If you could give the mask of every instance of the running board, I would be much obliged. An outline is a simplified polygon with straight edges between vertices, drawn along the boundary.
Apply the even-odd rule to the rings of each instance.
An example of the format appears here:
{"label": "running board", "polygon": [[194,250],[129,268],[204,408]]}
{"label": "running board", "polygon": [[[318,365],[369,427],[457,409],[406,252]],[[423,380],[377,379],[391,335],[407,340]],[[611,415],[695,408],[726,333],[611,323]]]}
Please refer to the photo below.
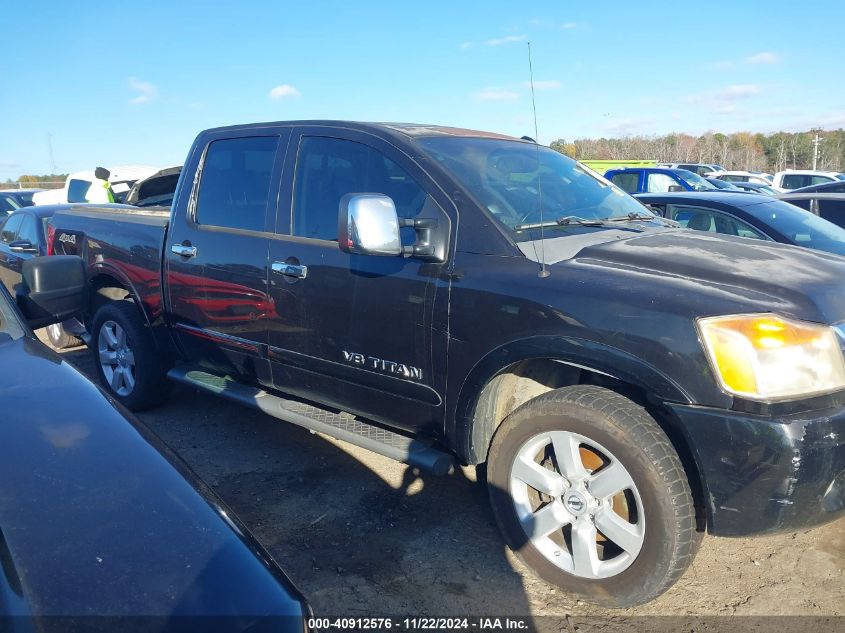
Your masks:
{"label": "running board", "polygon": [[168,371],[168,378],[261,411],[273,417],[335,438],[439,475],[448,474],[453,466],[453,458],[447,453],[435,448],[429,443],[390,431],[362,421],[347,412],[334,413],[302,402],[282,398],[255,387],[243,385],[231,379],[211,374],[201,370],[178,367]]}

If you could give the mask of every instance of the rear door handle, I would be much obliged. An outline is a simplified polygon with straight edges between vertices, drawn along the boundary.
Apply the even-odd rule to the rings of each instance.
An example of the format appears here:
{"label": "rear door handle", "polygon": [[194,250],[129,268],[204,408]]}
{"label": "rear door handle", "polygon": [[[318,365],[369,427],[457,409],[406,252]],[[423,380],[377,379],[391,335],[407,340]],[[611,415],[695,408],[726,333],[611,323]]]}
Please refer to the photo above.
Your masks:
{"label": "rear door handle", "polygon": [[290,264],[285,262],[274,262],[271,269],[275,272],[286,276],[304,279],[307,275],[307,266]]}
{"label": "rear door handle", "polygon": [[171,246],[171,251],[175,254],[188,258],[196,256],[197,252],[197,248],[193,246],[184,244],[175,244]]}

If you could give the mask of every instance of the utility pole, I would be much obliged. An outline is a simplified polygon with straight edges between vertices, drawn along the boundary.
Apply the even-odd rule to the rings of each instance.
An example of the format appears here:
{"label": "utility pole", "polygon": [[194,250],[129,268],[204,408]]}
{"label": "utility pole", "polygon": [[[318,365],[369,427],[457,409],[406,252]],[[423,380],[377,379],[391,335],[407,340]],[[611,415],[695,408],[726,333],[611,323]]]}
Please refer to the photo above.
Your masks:
{"label": "utility pole", "polygon": [[815,170],[817,169],[817,161],[819,154],[819,145],[824,139],[819,136],[819,132],[816,131],[814,140],[812,141],[813,147],[813,164],[812,169]]}
{"label": "utility pole", "polygon": [[51,175],[56,173],[57,169],[54,159],[54,156],[52,142],[52,134],[48,132],[47,135],[48,147],[50,164],[51,168]]}

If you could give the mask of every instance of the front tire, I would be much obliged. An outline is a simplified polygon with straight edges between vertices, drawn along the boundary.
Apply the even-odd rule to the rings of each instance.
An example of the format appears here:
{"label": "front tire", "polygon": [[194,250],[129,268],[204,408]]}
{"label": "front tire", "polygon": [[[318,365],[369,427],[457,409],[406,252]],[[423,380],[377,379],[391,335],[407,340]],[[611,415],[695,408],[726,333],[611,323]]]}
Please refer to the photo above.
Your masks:
{"label": "front tire", "polygon": [[151,332],[145,325],[137,308],[133,302],[124,300],[103,304],[97,311],[93,319],[91,348],[100,382],[115,399],[132,411],[139,411],[159,405],[167,396],[169,384],[166,378],[166,368],[158,354]]}
{"label": "front tire", "polygon": [[643,408],[615,392],[595,386],[574,386],[555,390],[527,402],[507,417],[494,434],[488,457],[488,487],[494,514],[508,544],[528,567],[548,582],[603,606],[621,608],[646,603],[664,592],[680,578],[693,559],[699,543],[692,494],[682,465],[666,434]]}

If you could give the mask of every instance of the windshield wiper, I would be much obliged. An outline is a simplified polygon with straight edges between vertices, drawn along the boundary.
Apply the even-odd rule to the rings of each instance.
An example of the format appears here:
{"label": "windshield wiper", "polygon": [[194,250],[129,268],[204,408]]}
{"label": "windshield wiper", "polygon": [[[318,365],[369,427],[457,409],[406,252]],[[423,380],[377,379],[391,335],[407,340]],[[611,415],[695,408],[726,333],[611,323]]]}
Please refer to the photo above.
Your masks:
{"label": "windshield wiper", "polygon": [[577,216],[572,215],[566,216],[557,219],[555,223],[562,226],[573,224],[583,226],[592,226],[599,227],[604,226],[604,221],[597,219],[587,219]]}
{"label": "windshield wiper", "polygon": [[582,218],[578,216],[565,216],[553,221],[538,222],[515,225],[513,229],[519,231],[541,228],[558,227],[570,225],[586,226],[591,227],[599,227],[606,226],[603,220],[593,219],[593,220]]}
{"label": "windshield wiper", "polygon": [[621,222],[641,220],[648,220],[663,219],[662,217],[650,214],[644,214],[637,212],[630,212],[624,216],[609,217],[604,221],[615,222]]}

